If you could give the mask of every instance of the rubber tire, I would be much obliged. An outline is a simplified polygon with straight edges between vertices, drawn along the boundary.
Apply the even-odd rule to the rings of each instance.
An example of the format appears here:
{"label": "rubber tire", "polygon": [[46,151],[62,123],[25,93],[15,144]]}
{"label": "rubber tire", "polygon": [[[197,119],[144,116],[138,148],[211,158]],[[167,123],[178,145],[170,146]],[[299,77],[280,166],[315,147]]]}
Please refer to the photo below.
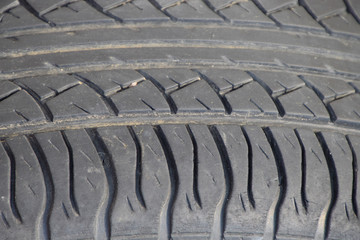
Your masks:
{"label": "rubber tire", "polygon": [[358,214],[360,197],[358,169],[360,158],[360,43],[360,5],[358,0],[282,0],[225,1],[217,0],[138,0],[128,1],[84,0],[77,1],[1,0],[0,5],[0,157],[0,239],[209,239],[213,240],[232,239],[360,239],[360,225]]}

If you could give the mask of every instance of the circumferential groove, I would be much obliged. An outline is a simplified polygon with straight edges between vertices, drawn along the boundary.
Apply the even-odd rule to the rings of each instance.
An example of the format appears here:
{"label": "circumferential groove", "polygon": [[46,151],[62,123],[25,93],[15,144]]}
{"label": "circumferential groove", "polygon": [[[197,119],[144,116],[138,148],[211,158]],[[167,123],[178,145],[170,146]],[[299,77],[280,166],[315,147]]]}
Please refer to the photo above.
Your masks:
{"label": "circumferential groove", "polygon": [[136,160],[135,179],[135,191],[137,199],[143,208],[144,207],[146,210],[146,204],[143,197],[141,185],[142,177],[142,150],[140,142],[135,132],[131,126],[127,126],[128,130],[134,142],[136,150]]}
{"label": "circumferential groove", "polygon": [[76,215],[80,215],[80,214],[77,202],[75,197],[74,182],[74,161],[73,150],[71,145],[64,131],[61,131],[61,134],[65,144],[67,148],[69,160],[69,195],[70,201],[72,208]]}
{"label": "circumferential groove", "polygon": [[274,201],[271,206],[268,212],[266,224],[264,234],[264,240],[271,240],[276,239],[276,236],[279,224],[279,214],[280,208],[285,199],[287,184],[285,167],[284,162],[281,151],[278,145],[276,140],[273,135],[272,131],[268,127],[263,129],[264,132],[271,147],[275,160],[277,168],[279,184],[279,190],[278,197]]}
{"label": "circumferential groove", "polygon": [[315,240],[322,240],[327,238],[329,230],[331,214],[336,203],[338,194],[338,181],[335,164],[333,159],[332,154],[328,146],[322,133],[320,132],[315,133],[318,140],[324,153],[328,167],[330,176],[331,198],[328,203],[323,210],[319,218],[317,230],[315,236]]}
{"label": "circumferential groove", "polygon": [[38,223],[38,228],[36,233],[37,239],[46,240],[50,239],[50,231],[49,222],[54,202],[54,185],[50,169],[45,155],[42,149],[35,136],[29,135],[27,138],[37,158],[43,175],[43,179],[45,187],[45,202],[43,205],[42,213],[39,216]]}
{"label": "circumferential groove", "polygon": [[111,236],[111,213],[117,193],[117,180],[115,170],[110,152],[102,139],[96,129],[85,129],[90,138],[96,150],[101,161],[106,178],[106,183],[104,189],[104,193],[102,201],[96,214],[94,240],[110,240]]}
{"label": "circumferential groove", "polygon": [[226,221],[226,212],[228,203],[231,197],[233,186],[233,176],[232,169],[229,156],[224,142],[216,126],[208,126],[216,145],[220,155],[223,171],[225,182],[225,188],[222,196],[215,210],[212,230],[210,240],[222,240],[224,237],[224,233]]}
{"label": "circumferential groove", "polygon": [[294,131],[299,143],[301,150],[301,160],[302,158],[301,165],[301,198],[302,204],[304,208],[306,213],[307,213],[308,209],[308,201],[306,195],[306,152],[305,147],[302,140],[300,135],[297,129],[294,130]]}
{"label": "circumferential groove", "polygon": [[164,204],[160,214],[160,218],[158,238],[160,240],[170,240],[171,238],[172,227],[171,222],[172,218],[172,214],[175,200],[177,195],[179,182],[179,178],[176,163],[169,143],[161,127],[159,126],[154,126],[154,130],[158,138],[163,150],[167,163],[170,181],[170,186],[167,198]]}
{"label": "circumferential groove", "polygon": [[254,209],[256,208],[256,204],[255,200],[253,196],[252,186],[253,170],[253,158],[252,145],[248,135],[244,127],[242,125],[241,129],[248,147],[248,173],[247,190],[248,198],[251,205]]}
{"label": "circumferential groove", "polygon": [[10,162],[10,205],[12,213],[16,220],[20,223],[22,223],[22,218],[19,212],[16,201],[16,164],[15,157],[10,147],[7,143],[6,141],[1,141],[2,144],[9,158]]}
{"label": "circumferential groove", "polygon": [[193,147],[193,195],[196,202],[201,209],[202,207],[201,199],[200,197],[198,185],[198,146],[196,140],[192,131],[189,125],[186,125],[186,128],[191,140]]}

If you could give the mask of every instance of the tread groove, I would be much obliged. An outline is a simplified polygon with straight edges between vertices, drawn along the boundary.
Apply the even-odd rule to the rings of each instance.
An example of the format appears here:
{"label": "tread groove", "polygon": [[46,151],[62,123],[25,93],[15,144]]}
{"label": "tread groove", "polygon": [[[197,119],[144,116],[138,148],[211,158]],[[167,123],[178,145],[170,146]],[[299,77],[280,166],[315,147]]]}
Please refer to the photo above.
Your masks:
{"label": "tread groove", "polygon": [[360,217],[358,215],[358,207],[357,203],[358,199],[356,199],[357,189],[358,186],[357,185],[358,173],[357,156],[354,148],[350,140],[349,136],[346,136],[346,139],[350,148],[352,155],[353,160],[352,167],[353,167],[352,171],[353,175],[352,198],[352,208],[354,213],[356,217]]}
{"label": "tread groove", "polygon": [[131,126],[127,126],[128,130],[129,131],[135,145],[136,149],[136,160],[135,179],[135,191],[137,199],[141,205],[142,207],[146,209],[146,203],[145,203],[143,195],[141,186],[142,178],[142,150],[140,142],[134,130]]}
{"label": "tread groove", "polygon": [[219,202],[216,207],[214,215],[214,220],[211,232],[210,240],[220,240],[224,238],[224,234],[226,221],[226,212],[229,199],[230,200],[233,188],[233,174],[229,156],[224,141],[221,136],[216,126],[208,126],[209,130],[210,131],[218,150],[219,151],[222,165],[225,182],[225,188],[222,196]]}
{"label": "tread groove", "polygon": [[[306,194],[306,152],[304,144],[299,133],[297,129],[294,130],[294,131],[301,149],[301,197],[302,205],[305,210],[305,213],[309,212],[308,211],[308,202]],[[319,158],[314,151],[313,152],[317,158],[317,159],[321,160]]]}
{"label": "tread groove", "polygon": [[102,139],[96,129],[85,129],[90,138],[95,148],[102,163],[102,166],[105,173],[106,179],[106,184],[102,201],[101,205],[97,211],[96,216],[95,231],[94,235],[95,240],[100,240],[105,239],[110,240],[111,236],[111,214],[112,210],[117,194],[117,179],[113,162],[112,157],[107,147]]}
{"label": "tread groove", "polygon": [[276,140],[273,135],[271,129],[267,127],[263,129],[264,132],[273,152],[276,164],[278,174],[279,186],[279,192],[278,196],[274,201],[271,206],[268,212],[264,234],[264,240],[276,239],[276,236],[279,225],[279,215],[281,206],[285,199],[286,192],[287,188],[287,182],[284,161],[281,151]]}
{"label": "tread groove", "polygon": [[54,185],[51,172],[45,155],[39,143],[35,136],[29,135],[27,138],[37,158],[43,175],[43,179],[45,187],[46,194],[45,195],[45,203],[42,212],[39,217],[38,221],[38,228],[36,233],[37,235],[37,239],[50,239],[50,231],[49,222],[54,202]]}
{"label": "tread groove", "polygon": [[198,181],[198,171],[199,173],[198,166],[198,146],[194,135],[189,125],[186,125],[186,128],[191,140],[193,148],[193,195],[196,202],[200,208],[202,208],[202,204],[201,199],[199,194]]}
{"label": "tread groove", "polygon": [[249,201],[252,207],[253,208],[255,209],[256,208],[256,204],[255,200],[253,196],[252,186],[253,172],[253,156],[252,145],[249,137],[247,132],[243,126],[242,125],[241,129],[245,139],[247,145],[248,151],[248,173],[247,192]]}
{"label": "tread groove", "polygon": [[176,163],[169,143],[161,127],[159,126],[154,126],[154,130],[158,138],[162,148],[164,152],[167,163],[168,170],[170,182],[169,192],[166,200],[162,208],[160,215],[160,219],[158,237],[159,240],[171,240],[172,224],[172,215],[173,209],[177,194],[179,185],[179,178]]}
{"label": "tread groove", "polygon": [[75,195],[74,182],[74,160],[73,149],[64,131],[61,131],[61,134],[66,147],[67,147],[68,154],[69,160],[69,196],[72,209],[75,213],[75,214],[79,216],[80,214],[79,209]]}
{"label": "tread groove", "polygon": [[336,170],[334,160],[332,156],[332,154],[328,146],[322,133],[320,132],[315,133],[315,134],[320,144],[325,156],[329,170],[331,187],[331,199],[330,199],[328,204],[323,210],[319,218],[318,226],[316,231],[315,238],[316,240],[325,239],[327,238],[330,226],[330,220],[333,209],[337,200],[338,190],[338,182]]}

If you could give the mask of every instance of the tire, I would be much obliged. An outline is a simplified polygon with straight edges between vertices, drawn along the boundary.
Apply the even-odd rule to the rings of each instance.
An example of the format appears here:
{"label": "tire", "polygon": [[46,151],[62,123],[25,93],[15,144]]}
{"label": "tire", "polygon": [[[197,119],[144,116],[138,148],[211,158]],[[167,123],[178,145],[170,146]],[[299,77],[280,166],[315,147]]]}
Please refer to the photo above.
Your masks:
{"label": "tire", "polygon": [[133,0],[127,1],[85,0],[46,1],[38,0],[1,0],[0,5],[0,223],[1,239],[174,239],[248,240],[263,239],[360,239],[359,205],[360,197],[358,169],[360,162],[360,3],[356,0],[257,0],[249,1],[191,0]]}

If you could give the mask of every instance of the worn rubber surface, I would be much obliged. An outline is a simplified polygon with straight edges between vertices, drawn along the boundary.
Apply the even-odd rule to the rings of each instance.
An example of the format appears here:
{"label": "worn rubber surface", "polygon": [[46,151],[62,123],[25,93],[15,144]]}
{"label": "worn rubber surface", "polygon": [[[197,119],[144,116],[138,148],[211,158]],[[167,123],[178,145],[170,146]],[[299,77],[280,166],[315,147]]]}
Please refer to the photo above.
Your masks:
{"label": "worn rubber surface", "polygon": [[360,161],[360,0],[132,0],[0,0],[0,239],[174,239],[248,240],[263,239],[360,239],[359,203],[360,199],[358,168]]}

